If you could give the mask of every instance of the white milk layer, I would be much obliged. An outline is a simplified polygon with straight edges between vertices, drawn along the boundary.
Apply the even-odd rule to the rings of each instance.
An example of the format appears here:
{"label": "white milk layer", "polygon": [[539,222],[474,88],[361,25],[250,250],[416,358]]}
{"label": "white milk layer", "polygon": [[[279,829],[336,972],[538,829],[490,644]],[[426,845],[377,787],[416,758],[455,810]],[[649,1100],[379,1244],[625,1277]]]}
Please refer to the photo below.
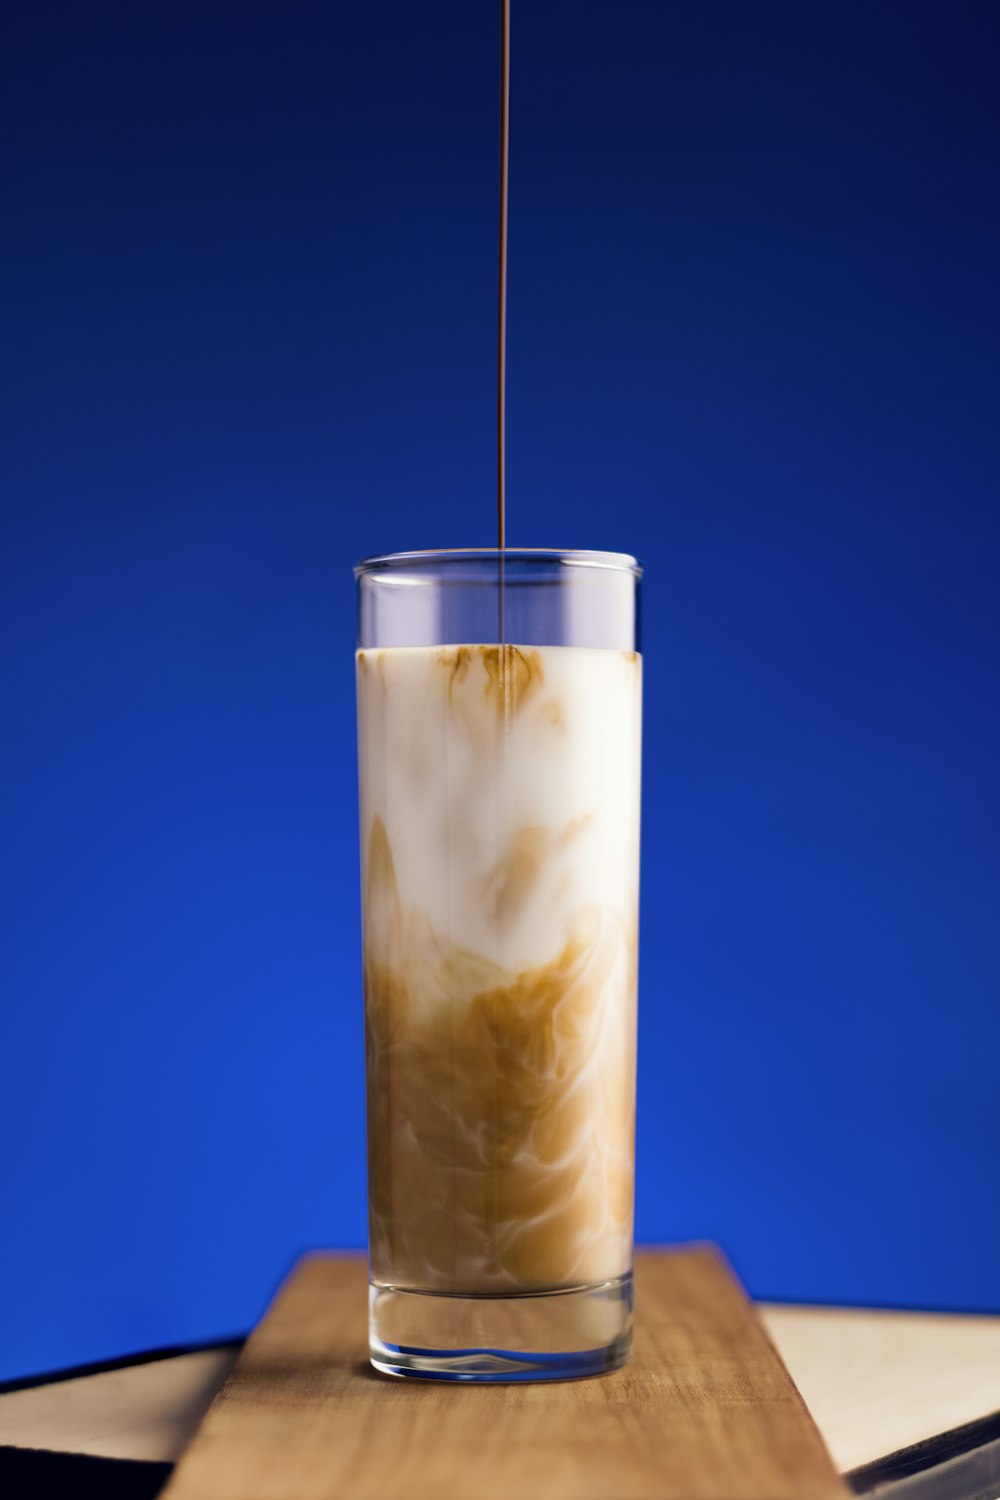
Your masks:
{"label": "white milk layer", "polygon": [[482,651],[472,648],[456,669],[457,650],[418,647],[359,653],[362,843],[363,859],[375,818],[381,819],[389,835],[400,899],[422,910],[436,933],[514,970],[545,963],[560,949],[581,909],[589,906],[633,918],[637,907],[641,666],[636,654],[571,647],[526,648],[523,657],[534,670],[515,679],[513,711],[500,718],[496,678],[489,675]]}

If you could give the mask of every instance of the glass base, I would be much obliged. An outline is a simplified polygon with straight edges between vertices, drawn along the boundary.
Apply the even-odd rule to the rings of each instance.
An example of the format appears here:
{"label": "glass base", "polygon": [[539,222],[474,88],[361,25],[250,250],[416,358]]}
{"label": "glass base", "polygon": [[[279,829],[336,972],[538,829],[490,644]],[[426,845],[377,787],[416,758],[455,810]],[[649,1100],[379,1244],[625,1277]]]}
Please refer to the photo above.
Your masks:
{"label": "glass base", "polygon": [[609,1372],[625,1364],[631,1351],[633,1302],[632,1273],[611,1281],[569,1290],[510,1296],[478,1296],[420,1292],[373,1284],[370,1289],[370,1353],[372,1366],[384,1373],[404,1377],[469,1382],[543,1381],[576,1378]]}

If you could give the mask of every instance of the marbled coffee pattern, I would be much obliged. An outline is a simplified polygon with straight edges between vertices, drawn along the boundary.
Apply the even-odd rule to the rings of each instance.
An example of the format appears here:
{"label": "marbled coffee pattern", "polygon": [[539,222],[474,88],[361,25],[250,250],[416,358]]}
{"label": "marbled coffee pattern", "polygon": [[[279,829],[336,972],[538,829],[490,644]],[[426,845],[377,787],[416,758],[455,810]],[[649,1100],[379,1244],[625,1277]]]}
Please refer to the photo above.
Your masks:
{"label": "marbled coffee pattern", "polygon": [[370,1227],[372,1274],[382,1284],[446,1291],[511,1292],[583,1285],[619,1276],[630,1268],[632,1228],[641,663],[635,654],[570,647],[415,647],[358,653]]}

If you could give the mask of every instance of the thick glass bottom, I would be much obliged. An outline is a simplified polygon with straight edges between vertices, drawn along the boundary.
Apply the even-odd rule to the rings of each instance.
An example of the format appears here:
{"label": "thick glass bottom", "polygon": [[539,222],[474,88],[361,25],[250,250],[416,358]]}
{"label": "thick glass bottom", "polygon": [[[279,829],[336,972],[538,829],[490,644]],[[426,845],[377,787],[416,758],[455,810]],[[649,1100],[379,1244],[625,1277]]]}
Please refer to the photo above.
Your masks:
{"label": "thick glass bottom", "polygon": [[569,1290],[509,1296],[478,1296],[420,1292],[373,1284],[370,1289],[370,1356],[375,1369],[394,1376],[468,1382],[542,1381],[575,1378],[608,1372],[626,1363],[631,1349],[633,1304],[632,1273],[611,1281]]}

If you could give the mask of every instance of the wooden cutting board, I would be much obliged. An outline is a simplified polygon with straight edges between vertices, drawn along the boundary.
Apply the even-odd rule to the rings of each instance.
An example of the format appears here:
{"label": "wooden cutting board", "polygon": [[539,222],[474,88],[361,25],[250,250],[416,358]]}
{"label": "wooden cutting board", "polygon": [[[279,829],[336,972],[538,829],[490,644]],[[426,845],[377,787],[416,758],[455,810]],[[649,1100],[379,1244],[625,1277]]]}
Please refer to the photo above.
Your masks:
{"label": "wooden cutting board", "polygon": [[310,1256],[298,1264],[251,1338],[164,1493],[168,1500],[562,1500],[841,1500],[850,1493],[835,1471],[814,1423],[741,1288],[720,1256],[710,1246],[643,1252],[636,1257],[636,1343],[630,1365],[607,1376],[558,1383],[467,1386],[378,1376],[367,1363],[367,1271],[362,1257]]}

